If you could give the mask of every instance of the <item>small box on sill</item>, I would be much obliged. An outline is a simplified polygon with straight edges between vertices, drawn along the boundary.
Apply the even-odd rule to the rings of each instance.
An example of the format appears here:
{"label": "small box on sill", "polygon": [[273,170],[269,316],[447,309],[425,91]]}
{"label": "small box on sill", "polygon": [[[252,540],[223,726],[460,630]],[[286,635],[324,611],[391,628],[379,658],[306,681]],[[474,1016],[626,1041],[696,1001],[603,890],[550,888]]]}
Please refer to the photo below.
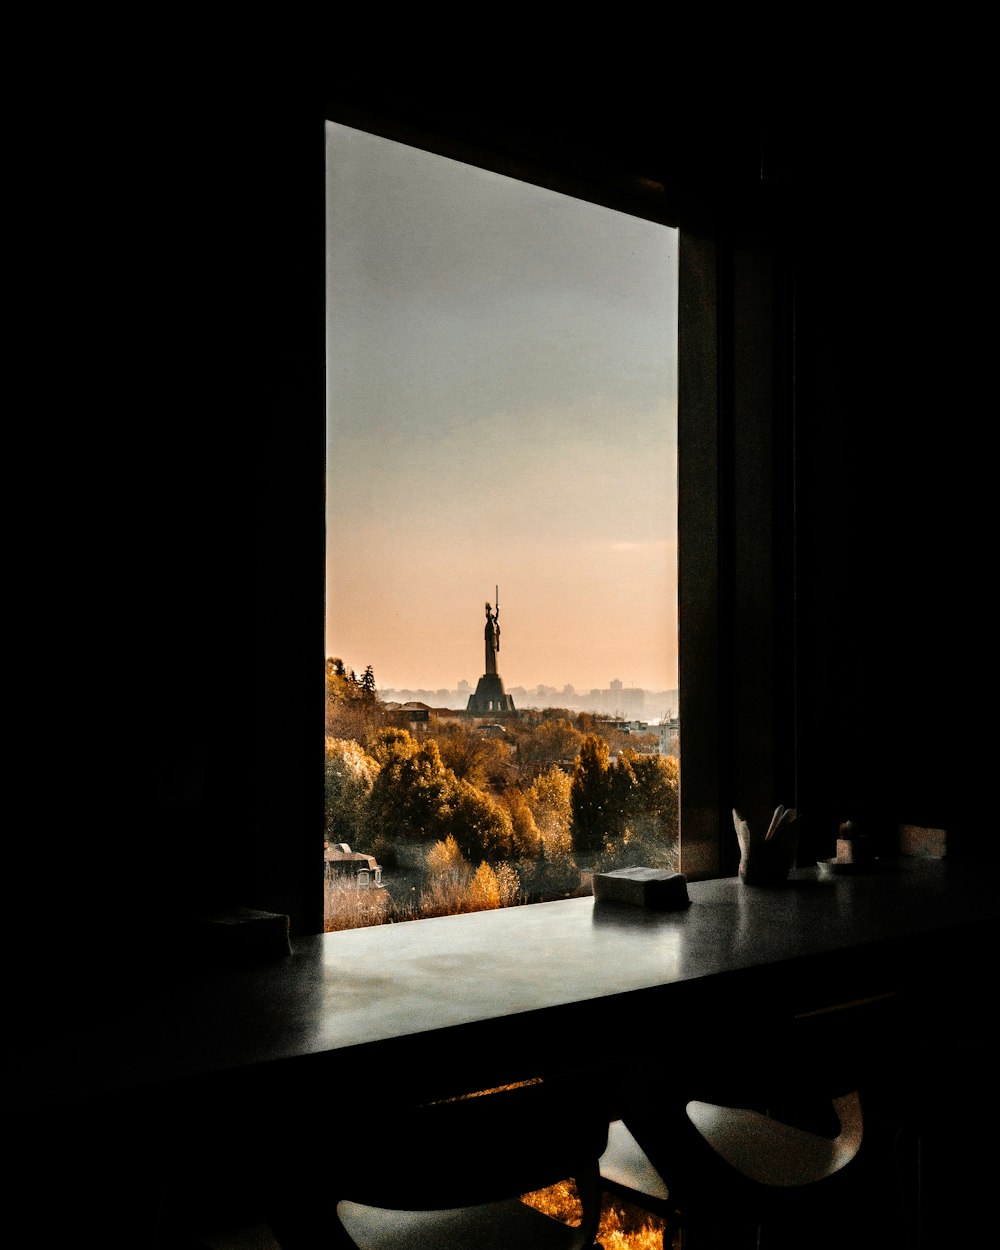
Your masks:
{"label": "small box on sill", "polygon": [[593,893],[595,901],[620,903],[652,910],[673,910],[687,907],[689,903],[686,877],[680,872],[648,867],[633,867],[595,874],[593,880]]}

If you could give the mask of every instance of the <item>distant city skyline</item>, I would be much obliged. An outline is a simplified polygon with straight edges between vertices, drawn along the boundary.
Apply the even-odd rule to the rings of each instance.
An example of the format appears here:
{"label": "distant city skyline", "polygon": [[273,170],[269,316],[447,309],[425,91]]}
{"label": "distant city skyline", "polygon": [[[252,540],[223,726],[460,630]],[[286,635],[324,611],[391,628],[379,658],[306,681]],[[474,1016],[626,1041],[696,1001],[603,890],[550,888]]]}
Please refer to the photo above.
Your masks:
{"label": "distant city skyline", "polygon": [[[613,682],[618,679],[612,679],[601,686],[579,687],[570,682],[558,687],[542,682],[529,687],[519,684],[505,684],[509,690],[533,695],[542,692],[549,696],[585,697],[595,691],[608,692],[614,689]],[[449,693],[471,693],[476,687],[476,682],[464,678],[446,685],[438,687],[406,685],[402,686],[391,686],[379,682],[376,674],[376,686],[379,691],[404,692],[402,691],[435,693],[445,691]],[[637,690],[652,694],[665,693],[658,690],[648,690],[643,687],[633,686],[621,681],[618,686],[623,692]],[[361,672],[355,670],[355,676],[360,678]],[[666,693],[676,693],[676,687]]]}
{"label": "distant city skyline", "polygon": [[676,231],[331,123],[328,127],[328,396],[326,649],[360,674],[370,663],[380,688],[453,689],[461,678],[475,685],[483,670],[483,610],[499,583],[501,640],[498,669],[507,687],[600,689],[616,676],[626,686],[656,690],[676,687]]}
{"label": "distant city skyline", "polygon": [[[531,688],[505,684],[506,693],[513,697],[516,711],[541,708],[563,707],[572,712],[589,711],[655,721],[662,718],[675,719],[679,716],[679,691],[675,688],[663,690],[652,690],[620,684],[617,690],[611,683],[583,690],[573,687],[568,693],[565,686],[560,689],[543,683]],[[389,703],[417,701],[440,707],[467,711],[469,699],[477,685],[463,680],[448,687],[394,687],[377,685],[379,695]]]}

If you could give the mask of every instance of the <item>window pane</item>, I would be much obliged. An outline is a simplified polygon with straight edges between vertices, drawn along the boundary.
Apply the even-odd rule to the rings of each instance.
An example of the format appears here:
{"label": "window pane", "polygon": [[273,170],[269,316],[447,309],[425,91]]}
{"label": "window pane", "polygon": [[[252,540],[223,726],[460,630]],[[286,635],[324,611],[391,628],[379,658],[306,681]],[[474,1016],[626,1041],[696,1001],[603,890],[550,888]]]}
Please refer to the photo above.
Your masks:
{"label": "window pane", "polygon": [[338,925],[559,896],[588,888],[589,872],[620,863],[675,863],[677,831],[677,574],[676,503],[677,231],[340,125],[327,123],[328,432],[326,645],[328,669],[326,873]]}

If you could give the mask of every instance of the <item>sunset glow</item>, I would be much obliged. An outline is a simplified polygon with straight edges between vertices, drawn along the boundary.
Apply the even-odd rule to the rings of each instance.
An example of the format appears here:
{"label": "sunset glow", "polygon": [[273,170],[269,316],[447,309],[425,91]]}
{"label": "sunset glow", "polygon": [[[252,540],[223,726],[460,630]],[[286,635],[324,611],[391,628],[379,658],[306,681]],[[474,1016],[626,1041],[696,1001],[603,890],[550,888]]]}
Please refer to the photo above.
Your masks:
{"label": "sunset glow", "polygon": [[483,674],[483,604],[500,595],[500,670],[507,687],[604,688],[613,680],[655,691],[676,687],[676,443],[677,231],[337,125],[328,124],[328,271],[327,653],[359,671],[372,664],[379,687],[454,688]]}

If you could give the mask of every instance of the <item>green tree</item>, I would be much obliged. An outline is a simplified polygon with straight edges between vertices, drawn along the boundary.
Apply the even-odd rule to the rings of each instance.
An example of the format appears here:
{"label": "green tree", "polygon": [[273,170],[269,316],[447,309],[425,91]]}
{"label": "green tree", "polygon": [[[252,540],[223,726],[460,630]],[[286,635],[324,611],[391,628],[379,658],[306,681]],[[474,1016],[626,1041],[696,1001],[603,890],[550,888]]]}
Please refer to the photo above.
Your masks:
{"label": "green tree", "polygon": [[551,898],[576,894],[581,890],[581,874],[574,858],[567,854],[549,854],[543,844],[538,856],[525,873],[528,890],[537,898]]}

